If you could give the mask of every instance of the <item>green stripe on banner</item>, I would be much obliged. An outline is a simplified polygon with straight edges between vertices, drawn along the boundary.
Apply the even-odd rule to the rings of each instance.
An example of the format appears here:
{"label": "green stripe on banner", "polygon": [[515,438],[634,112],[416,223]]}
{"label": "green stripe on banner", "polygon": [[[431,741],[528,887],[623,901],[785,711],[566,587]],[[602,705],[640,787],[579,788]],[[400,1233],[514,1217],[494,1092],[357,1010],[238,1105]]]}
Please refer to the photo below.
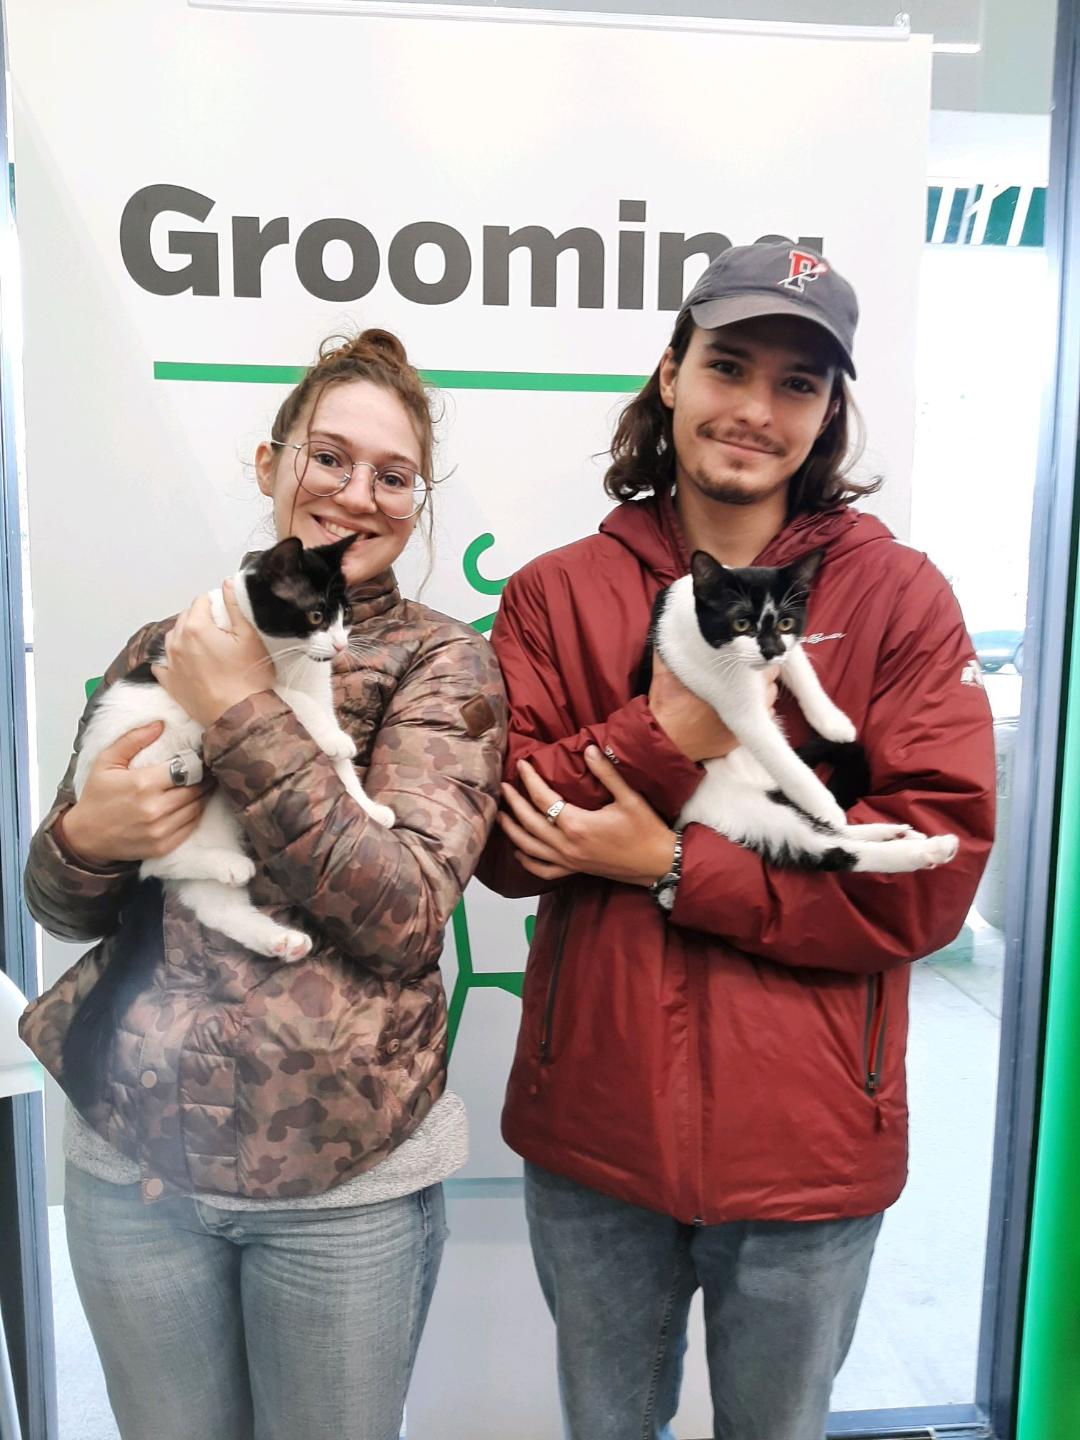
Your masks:
{"label": "green stripe on banner", "polygon": [[[631,394],[640,389],[647,379],[644,375],[453,370],[424,370],[419,371],[425,381],[445,389]],[[248,364],[225,364],[194,362],[154,361],[154,379],[211,383],[294,384],[306,373],[304,367]]]}
{"label": "green stripe on banner", "polygon": [[245,364],[219,364],[211,363],[154,361],[154,379],[167,380],[227,383],[296,384],[305,373],[304,367]]}
{"label": "green stripe on banner", "polygon": [[566,373],[461,371],[420,370],[424,379],[442,388],[492,390],[630,394],[639,390],[649,377],[642,375]]}

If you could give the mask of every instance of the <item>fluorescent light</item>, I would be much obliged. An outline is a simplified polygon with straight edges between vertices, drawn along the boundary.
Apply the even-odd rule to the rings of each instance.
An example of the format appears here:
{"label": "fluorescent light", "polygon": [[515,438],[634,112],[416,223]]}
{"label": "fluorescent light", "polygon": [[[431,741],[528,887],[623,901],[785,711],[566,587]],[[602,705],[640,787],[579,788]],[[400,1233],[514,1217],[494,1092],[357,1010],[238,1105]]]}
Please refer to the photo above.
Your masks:
{"label": "fluorescent light", "polygon": [[981,43],[966,43],[936,42],[931,45],[933,53],[940,54],[963,55],[973,55],[981,53]]}

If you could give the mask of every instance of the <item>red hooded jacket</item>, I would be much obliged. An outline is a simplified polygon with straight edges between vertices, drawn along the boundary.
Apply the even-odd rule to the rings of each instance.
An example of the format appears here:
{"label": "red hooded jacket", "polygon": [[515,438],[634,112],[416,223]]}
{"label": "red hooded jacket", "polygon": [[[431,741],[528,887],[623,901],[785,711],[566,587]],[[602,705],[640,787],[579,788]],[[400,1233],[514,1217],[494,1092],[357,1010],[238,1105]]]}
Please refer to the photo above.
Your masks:
{"label": "red hooded jacket", "polygon": [[[543,893],[525,979],[521,1026],[502,1122],[507,1144],[530,1161],[603,1192],[689,1222],[828,1219],[876,1213],[896,1200],[906,1179],[907,1123],[905,1072],[909,962],[948,944],[964,921],[993,838],[995,767],[990,711],[959,607],[947,583],[924,555],[898,543],[876,518],[841,507],[794,520],[771,542],[755,563],[779,566],[823,545],[827,552],[811,593],[805,644],[827,691],[856,725],[871,768],[870,794],[849,812],[853,821],[899,821],[926,833],[953,832],[961,839],[956,860],[933,871],[887,876],[780,870],[701,824],[685,831],[683,873],[670,918],[643,889],[581,875],[547,885],[521,868],[497,829],[478,874],[505,896]],[[634,686],[654,596],[690,566],[669,498],[619,505],[593,536],[536,559],[507,585],[491,637],[510,693],[511,725],[508,777],[526,756],[562,798],[595,809],[609,797],[585,766],[583,751],[593,742],[614,755],[623,778],[671,822],[704,773],[668,740]],[[794,744],[809,734],[798,709],[782,691],[778,709]]]}

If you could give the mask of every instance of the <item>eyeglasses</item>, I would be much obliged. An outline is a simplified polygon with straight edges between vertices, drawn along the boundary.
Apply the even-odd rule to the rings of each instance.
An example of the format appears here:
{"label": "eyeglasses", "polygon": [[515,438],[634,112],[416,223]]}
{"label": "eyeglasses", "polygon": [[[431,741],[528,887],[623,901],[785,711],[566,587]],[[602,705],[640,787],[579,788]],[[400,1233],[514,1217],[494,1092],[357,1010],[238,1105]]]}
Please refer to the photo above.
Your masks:
{"label": "eyeglasses", "polygon": [[382,513],[391,519],[404,520],[413,517],[423,508],[429,494],[429,484],[423,477],[404,466],[390,465],[380,468],[363,461],[355,461],[338,447],[322,441],[294,443],[271,440],[271,444],[296,451],[294,466],[297,482],[309,493],[324,496],[334,495],[345,488],[358,468],[368,470],[373,502]]}

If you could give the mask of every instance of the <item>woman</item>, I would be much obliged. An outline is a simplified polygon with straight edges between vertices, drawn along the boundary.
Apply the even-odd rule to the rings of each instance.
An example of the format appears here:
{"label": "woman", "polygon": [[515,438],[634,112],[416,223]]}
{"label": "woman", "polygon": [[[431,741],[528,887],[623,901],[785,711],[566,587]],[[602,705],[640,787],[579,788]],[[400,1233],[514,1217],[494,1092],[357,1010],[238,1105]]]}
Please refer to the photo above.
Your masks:
{"label": "woman", "polygon": [[[136,875],[139,859],[171,851],[197,824],[205,787],[176,787],[168,765],[127,768],[159,728],[134,732],[100,756],[76,804],[71,786],[74,761],[30,847],[25,892],[35,918],[60,939],[105,938],[26,1011],[22,1035],[63,1086],[63,1039],[78,1007],[108,965],[155,946],[152,981],[129,998],[83,1116],[69,1111],[65,1207],[72,1264],[124,1440],[308,1440],[388,1440],[398,1436],[407,1386],[446,1235],[440,1182],[466,1158],[462,1102],[446,1092],[446,1007],[438,965],[444,927],[474,867],[494,817],[505,742],[505,697],[489,644],[469,628],[400,598],[391,569],[429,505],[434,434],[425,389],[394,336],[374,330],[324,353],[285,401],[255,460],[260,490],[272,500],[275,531],[315,546],[358,531],[343,563],[353,615],[354,648],[333,663],[338,718],[356,743],[367,793],[392,807],[397,823],[388,831],[366,818],[290,709],[270,689],[274,676],[258,633],[234,611],[234,632],[217,629],[203,599],[176,620],[139,630],[105,676],[106,686],[141,663],[168,631],[163,686],[204,727],[204,766],[234,808],[257,866],[252,901],[284,922],[290,915],[320,937],[306,961],[284,966],[246,952]],[[412,479],[412,515],[401,504],[403,473]]]}

